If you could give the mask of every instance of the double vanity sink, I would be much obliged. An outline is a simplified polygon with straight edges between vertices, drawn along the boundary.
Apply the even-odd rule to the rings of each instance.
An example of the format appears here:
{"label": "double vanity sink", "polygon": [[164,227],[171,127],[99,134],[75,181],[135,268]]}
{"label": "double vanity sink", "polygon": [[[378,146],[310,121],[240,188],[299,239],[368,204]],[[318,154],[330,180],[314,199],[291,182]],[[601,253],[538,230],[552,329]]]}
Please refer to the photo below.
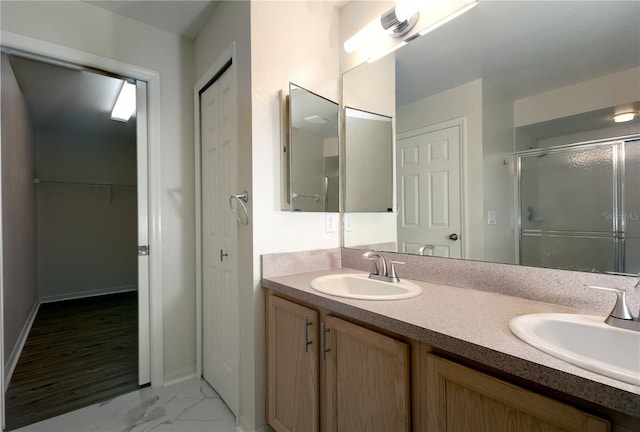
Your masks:
{"label": "double vanity sink", "polygon": [[[579,314],[549,313],[534,313],[520,315],[510,320],[509,327],[512,333],[528,344],[544,352],[574,365],[629,384],[640,386],[640,332],[618,328],[604,323],[604,317]],[[364,273],[339,273],[315,277],[309,284],[316,291],[333,296],[362,300],[401,300],[416,297],[423,293],[422,288],[415,283],[405,279],[395,283],[371,279]]]}

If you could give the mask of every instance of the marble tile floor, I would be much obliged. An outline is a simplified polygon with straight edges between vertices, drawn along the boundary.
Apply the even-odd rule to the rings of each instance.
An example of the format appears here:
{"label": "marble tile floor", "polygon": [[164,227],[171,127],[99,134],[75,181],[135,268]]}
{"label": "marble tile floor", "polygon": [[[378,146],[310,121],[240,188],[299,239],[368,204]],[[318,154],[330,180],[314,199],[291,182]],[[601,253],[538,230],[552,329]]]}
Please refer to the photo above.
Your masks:
{"label": "marble tile floor", "polygon": [[198,379],[191,379],[163,388],[153,388],[147,387],[124,395],[15,430],[15,432],[185,432],[236,432],[236,418],[220,397],[206,381]]}

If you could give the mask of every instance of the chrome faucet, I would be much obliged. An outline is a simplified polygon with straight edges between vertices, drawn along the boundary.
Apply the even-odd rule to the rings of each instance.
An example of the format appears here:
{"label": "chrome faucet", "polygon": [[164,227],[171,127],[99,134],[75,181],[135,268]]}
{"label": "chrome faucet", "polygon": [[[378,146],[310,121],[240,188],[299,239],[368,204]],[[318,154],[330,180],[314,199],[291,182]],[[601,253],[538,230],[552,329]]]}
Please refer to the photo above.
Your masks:
{"label": "chrome faucet", "polygon": [[400,281],[395,270],[395,264],[404,264],[403,262],[391,261],[389,267],[385,258],[380,252],[374,251],[367,251],[361,256],[365,259],[372,260],[372,267],[368,278],[387,282],[396,283]]}
{"label": "chrome faucet", "polygon": [[[614,292],[617,296],[616,302],[608,317],[605,319],[605,323],[617,327],[640,332],[640,310],[637,317],[634,317],[630,311],[626,301],[626,291],[621,289],[616,288],[602,287],[589,285],[585,285],[585,287],[602,290]],[[638,278],[637,282],[634,286],[637,290],[640,286],[640,274],[634,274],[614,272],[606,272],[611,274],[635,277]]]}

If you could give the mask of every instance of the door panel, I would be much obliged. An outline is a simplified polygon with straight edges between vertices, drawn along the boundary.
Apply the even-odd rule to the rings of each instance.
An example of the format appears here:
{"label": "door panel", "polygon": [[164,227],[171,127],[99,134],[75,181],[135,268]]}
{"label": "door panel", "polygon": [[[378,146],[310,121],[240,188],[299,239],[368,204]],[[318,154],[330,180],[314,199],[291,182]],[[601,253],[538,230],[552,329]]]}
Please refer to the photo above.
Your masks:
{"label": "door panel", "polygon": [[409,369],[409,347],[406,343],[332,316],[326,316],[327,332],[322,337],[328,338],[326,357],[326,430],[341,432],[364,431],[409,431],[411,427]]}
{"label": "door panel", "polygon": [[236,191],[236,129],[235,74],[233,64],[222,76],[201,94],[201,114],[202,212],[203,308],[203,376],[221,396],[232,411],[237,415],[239,403],[239,328],[238,264],[237,223],[228,207],[228,197]]}
{"label": "door panel", "polygon": [[[461,241],[448,238],[452,234],[461,235],[462,218],[460,168],[460,126],[454,126],[397,140],[398,154],[398,202],[399,210],[398,239],[399,251],[407,253],[417,253],[423,245],[431,245],[436,249],[423,249],[425,255],[462,258]],[[429,216],[421,221],[420,214]]]}
{"label": "door panel", "polygon": [[318,312],[272,295],[267,295],[267,378],[268,382],[267,407],[268,423],[279,432],[293,432],[300,431],[317,432],[319,424],[319,370],[317,334],[318,330]]}
{"label": "door panel", "polygon": [[[137,168],[137,207],[138,229],[138,246],[149,246],[148,221],[149,217],[148,206],[148,157],[147,122],[147,83],[143,81],[136,81],[136,112]],[[139,358],[138,363],[139,384],[143,385],[151,382],[150,351],[150,309],[149,274],[149,255],[139,254],[138,259],[138,354]]]}

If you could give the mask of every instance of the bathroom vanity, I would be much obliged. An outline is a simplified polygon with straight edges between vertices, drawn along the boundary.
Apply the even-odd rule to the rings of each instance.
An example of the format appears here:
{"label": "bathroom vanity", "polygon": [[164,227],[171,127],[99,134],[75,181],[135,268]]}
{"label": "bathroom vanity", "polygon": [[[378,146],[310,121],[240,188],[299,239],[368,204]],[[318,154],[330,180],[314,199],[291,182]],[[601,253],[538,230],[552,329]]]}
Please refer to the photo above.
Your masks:
{"label": "bathroom vanity", "polygon": [[509,330],[508,323],[515,316],[538,312],[587,313],[583,309],[484,291],[413,280],[422,288],[422,294],[411,299],[386,301],[358,300],[325,295],[310,288],[310,281],[320,276],[341,273],[366,273],[357,269],[342,267],[348,260],[342,259],[342,266],[319,271],[298,266],[299,273],[291,274],[266,271],[263,280],[266,304],[267,400],[268,423],[278,431],[353,431],[357,430],[430,431],[498,431],[503,430],[634,431],[640,429],[640,387],[605,377],[574,366],[539,351],[516,338]]}

